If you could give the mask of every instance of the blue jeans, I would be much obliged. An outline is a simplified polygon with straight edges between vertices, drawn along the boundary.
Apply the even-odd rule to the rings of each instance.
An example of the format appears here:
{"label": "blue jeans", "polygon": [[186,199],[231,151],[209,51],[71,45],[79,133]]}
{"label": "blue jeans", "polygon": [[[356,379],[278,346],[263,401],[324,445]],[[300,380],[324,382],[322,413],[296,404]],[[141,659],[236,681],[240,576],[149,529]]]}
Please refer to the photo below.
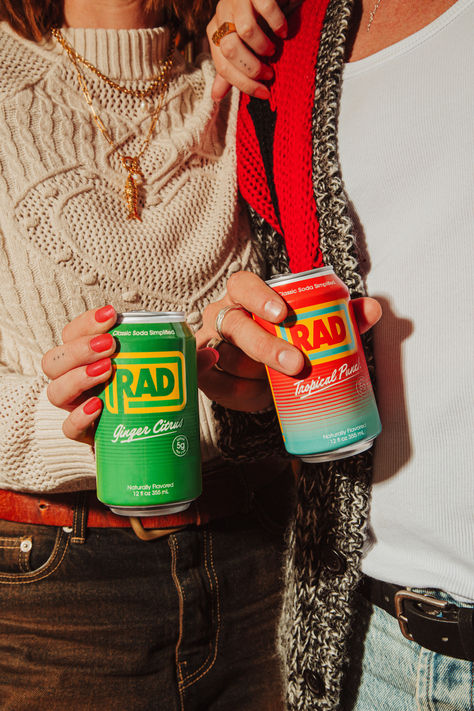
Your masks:
{"label": "blue jeans", "polygon": [[74,543],[74,530],[0,521],[0,708],[4,711],[283,711],[281,670],[275,644],[275,632],[280,610],[284,533],[293,484],[292,472],[286,472],[265,488],[254,493],[248,510],[232,517],[215,520],[203,527],[192,526],[154,541],[142,541],[129,529],[89,528],[84,543]]}
{"label": "blue jeans", "polygon": [[[361,634],[356,634],[351,651],[352,665],[348,675],[345,693],[344,711],[474,711],[474,662],[460,660],[432,652],[405,638],[401,633],[397,620],[380,608],[362,599],[360,606],[360,616]],[[429,591],[430,595],[458,604],[453,598],[446,594]]]}

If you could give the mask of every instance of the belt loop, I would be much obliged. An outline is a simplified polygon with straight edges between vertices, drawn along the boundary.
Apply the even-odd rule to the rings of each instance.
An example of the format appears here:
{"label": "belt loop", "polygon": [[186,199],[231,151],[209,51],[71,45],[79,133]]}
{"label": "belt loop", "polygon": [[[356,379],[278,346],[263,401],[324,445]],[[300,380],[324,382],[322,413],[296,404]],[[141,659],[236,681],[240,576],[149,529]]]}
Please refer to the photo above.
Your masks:
{"label": "belt loop", "polygon": [[74,507],[73,526],[71,542],[77,544],[85,544],[85,533],[87,521],[88,511],[87,499],[88,495],[88,491],[77,491]]}

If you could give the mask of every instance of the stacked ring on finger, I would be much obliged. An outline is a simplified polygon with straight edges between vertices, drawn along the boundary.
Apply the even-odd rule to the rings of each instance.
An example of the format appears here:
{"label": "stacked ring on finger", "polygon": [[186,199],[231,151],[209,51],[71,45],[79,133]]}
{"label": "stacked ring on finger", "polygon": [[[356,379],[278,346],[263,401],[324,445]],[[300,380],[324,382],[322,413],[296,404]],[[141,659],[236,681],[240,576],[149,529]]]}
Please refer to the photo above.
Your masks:
{"label": "stacked ring on finger", "polygon": [[206,345],[207,348],[212,348],[216,350],[218,350],[219,346],[224,342],[224,339],[220,338],[219,336],[215,336],[208,341]]}
{"label": "stacked ring on finger", "polygon": [[[217,315],[215,322],[215,329],[218,335],[210,339],[207,344],[206,344],[208,348],[213,348],[217,350],[222,343],[230,343],[223,333],[221,329],[223,320],[226,314],[231,310],[244,310],[243,307],[232,305],[228,305],[220,310]],[[213,367],[217,370],[221,372],[225,372],[223,368],[217,363]]]}
{"label": "stacked ring on finger", "polygon": [[219,336],[222,341],[229,341],[225,336],[222,331],[222,326],[224,318],[227,313],[232,310],[244,310],[243,307],[235,305],[229,305],[222,308],[218,313],[215,322],[215,329]]}
{"label": "stacked ring on finger", "polygon": [[222,39],[227,35],[236,32],[236,27],[234,23],[230,22],[223,22],[219,27],[212,35],[212,41],[214,45],[219,46]]}

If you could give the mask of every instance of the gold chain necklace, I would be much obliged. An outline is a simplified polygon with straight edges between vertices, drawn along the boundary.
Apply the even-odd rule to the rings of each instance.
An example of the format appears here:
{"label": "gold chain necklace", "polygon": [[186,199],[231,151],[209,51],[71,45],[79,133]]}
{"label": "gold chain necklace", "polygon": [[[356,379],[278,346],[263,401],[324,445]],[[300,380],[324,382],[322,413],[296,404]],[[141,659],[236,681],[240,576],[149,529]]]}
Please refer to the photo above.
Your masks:
{"label": "gold chain necklace", "polygon": [[[118,84],[101,72],[70,47],[58,29],[53,29],[52,33],[57,40],[65,50],[68,57],[75,69],[79,85],[91,112],[93,118],[99,130],[118,156],[127,174],[124,191],[128,210],[127,219],[141,220],[138,210],[138,180],[144,181],[144,175],[140,167],[140,160],[147,148],[153,135],[169,84],[169,79],[174,59],[174,32],[170,39],[170,45],[167,56],[161,67],[160,71],[146,90],[132,90]],[[139,151],[133,156],[123,154],[111,136],[94,107],[91,94],[88,88],[84,74],[78,62],[82,63],[110,86],[122,93],[143,99],[150,96],[154,92],[159,90],[158,103],[151,116],[151,121],[149,129]]]}
{"label": "gold chain necklace", "polygon": [[[162,69],[156,77],[154,77],[146,89],[132,89],[120,85],[104,74],[90,62],[76,51],[66,40],[59,29],[54,28],[50,31],[67,53],[71,60],[75,60],[85,66],[108,85],[124,94],[130,95],[142,99],[149,98],[157,89],[161,85],[162,79]],[[171,42],[171,49],[175,42]]]}
{"label": "gold chain necklace", "polygon": [[371,12],[370,11],[369,20],[367,26],[367,32],[369,32],[377,11],[382,1],[383,0],[377,0]]}

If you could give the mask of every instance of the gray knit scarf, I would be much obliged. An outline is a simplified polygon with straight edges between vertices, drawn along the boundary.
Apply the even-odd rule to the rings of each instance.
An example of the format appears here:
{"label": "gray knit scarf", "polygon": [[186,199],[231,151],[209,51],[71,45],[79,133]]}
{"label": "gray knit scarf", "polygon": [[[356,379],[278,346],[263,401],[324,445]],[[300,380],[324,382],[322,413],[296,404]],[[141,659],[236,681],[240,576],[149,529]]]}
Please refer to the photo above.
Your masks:
{"label": "gray knit scarf", "polygon": [[[303,464],[298,482],[296,507],[289,532],[285,569],[285,590],[279,640],[286,675],[288,707],[290,711],[336,711],[340,709],[342,684],[348,661],[348,643],[354,612],[353,595],[360,578],[359,565],[367,517],[371,474],[371,454],[365,453],[356,457],[320,465]],[[356,245],[339,167],[337,147],[337,120],[340,87],[348,23],[354,0],[331,0],[327,11],[319,48],[313,115],[313,182],[320,226],[320,246],[326,264],[331,264],[337,274],[348,287],[353,298],[366,293],[359,270]],[[246,431],[253,433],[252,458],[269,451],[269,445],[282,447],[274,415],[266,413],[257,418],[230,413],[218,408],[223,434],[223,448],[230,457],[244,459],[250,455],[241,453]],[[250,211],[254,232],[267,261],[269,275],[288,271],[288,260],[282,239],[254,211]]]}

